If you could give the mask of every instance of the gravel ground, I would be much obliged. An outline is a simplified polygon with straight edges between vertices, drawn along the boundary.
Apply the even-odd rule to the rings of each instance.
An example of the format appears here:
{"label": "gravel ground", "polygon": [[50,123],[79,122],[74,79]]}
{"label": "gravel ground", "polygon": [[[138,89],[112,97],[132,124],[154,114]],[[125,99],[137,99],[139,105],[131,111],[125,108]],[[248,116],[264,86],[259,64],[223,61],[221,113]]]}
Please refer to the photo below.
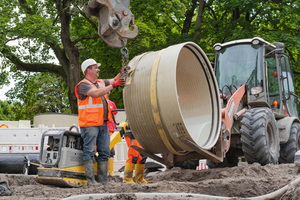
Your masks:
{"label": "gravel ground", "polygon": [[[253,197],[267,194],[275,191],[283,187],[299,177],[298,167],[293,164],[286,164],[276,165],[270,164],[263,166],[256,163],[251,165],[244,165],[236,167],[200,170],[187,170],[176,167],[172,169],[148,174],[145,179],[152,183],[146,184],[128,184],[121,182],[111,182],[106,185],[94,186],[89,187],[85,186],[77,188],[64,188],[48,185],[43,185],[36,183],[33,175],[11,174],[0,174],[0,181],[7,181],[10,188],[13,192],[12,196],[1,196],[0,199],[25,200],[49,199],[51,200],[62,199],[79,195],[88,194],[118,193],[117,195],[106,197],[92,197],[87,196],[83,199],[124,199],[128,200],[141,199],[154,199],[158,200],[169,199],[210,199],[207,197],[196,197],[191,195],[186,197],[182,196],[168,196],[152,195],[155,193],[188,193],[226,197],[231,197],[228,199],[244,199],[248,197]],[[295,184],[290,187],[284,193],[272,198],[276,200],[291,200],[300,198],[300,184]],[[142,197],[134,193],[149,193]]]}

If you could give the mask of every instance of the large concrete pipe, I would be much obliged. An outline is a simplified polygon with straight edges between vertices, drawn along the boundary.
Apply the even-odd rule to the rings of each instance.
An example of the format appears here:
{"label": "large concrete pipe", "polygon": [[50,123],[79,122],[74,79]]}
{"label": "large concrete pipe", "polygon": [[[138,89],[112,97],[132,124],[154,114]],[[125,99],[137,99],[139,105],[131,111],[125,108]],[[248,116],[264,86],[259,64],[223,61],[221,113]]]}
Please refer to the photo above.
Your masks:
{"label": "large concrete pipe", "polygon": [[123,91],[125,109],[128,121],[135,137],[143,148],[153,153],[163,153],[170,152],[179,155],[193,150],[182,141],[189,140],[206,150],[212,148],[216,143],[220,133],[221,121],[221,108],[217,83],[210,62],[201,48],[196,43],[188,42],[168,47],[160,51],[144,53],[132,59],[129,64],[131,68],[128,84]]}

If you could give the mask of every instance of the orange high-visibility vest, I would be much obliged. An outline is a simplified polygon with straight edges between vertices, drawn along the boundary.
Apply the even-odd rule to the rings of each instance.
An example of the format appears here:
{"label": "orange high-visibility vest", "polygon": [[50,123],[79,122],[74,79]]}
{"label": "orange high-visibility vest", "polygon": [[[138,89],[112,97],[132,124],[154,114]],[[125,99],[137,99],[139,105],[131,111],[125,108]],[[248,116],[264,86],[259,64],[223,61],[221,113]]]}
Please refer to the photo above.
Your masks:
{"label": "orange high-visibility vest", "polygon": [[[79,126],[81,127],[96,126],[100,126],[103,124],[104,120],[104,112],[103,103],[101,97],[94,98],[89,96],[84,100],[80,100],[78,92],[79,84],[83,82],[90,84],[93,88],[97,89],[97,87],[92,83],[86,79],[83,79],[82,81],[78,83],[75,87],[75,94],[78,100],[78,118]],[[108,112],[108,120],[111,120],[111,111],[108,102],[108,98],[105,94],[105,98],[107,102]],[[99,86],[99,88],[104,88],[105,84],[104,80],[97,80],[97,82]]]}

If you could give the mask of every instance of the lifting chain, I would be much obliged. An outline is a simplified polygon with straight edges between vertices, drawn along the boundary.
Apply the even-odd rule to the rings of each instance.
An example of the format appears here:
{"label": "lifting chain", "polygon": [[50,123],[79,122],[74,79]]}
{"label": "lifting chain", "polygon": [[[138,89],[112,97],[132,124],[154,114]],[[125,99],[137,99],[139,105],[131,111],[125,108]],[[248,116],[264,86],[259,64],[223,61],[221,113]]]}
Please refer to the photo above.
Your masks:
{"label": "lifting chain", "polygon": [[124,80],[126,81],[126,80],[128,76],[128,72],[130,69],[130,67],[128,65],[129,59],[129,51],[126,47],[125,43],[123,39],[121,39],[122,46],[120,50],[122,55],[122,69],[124,66],[128,66],[128,67],[124,68],[121,75]]}

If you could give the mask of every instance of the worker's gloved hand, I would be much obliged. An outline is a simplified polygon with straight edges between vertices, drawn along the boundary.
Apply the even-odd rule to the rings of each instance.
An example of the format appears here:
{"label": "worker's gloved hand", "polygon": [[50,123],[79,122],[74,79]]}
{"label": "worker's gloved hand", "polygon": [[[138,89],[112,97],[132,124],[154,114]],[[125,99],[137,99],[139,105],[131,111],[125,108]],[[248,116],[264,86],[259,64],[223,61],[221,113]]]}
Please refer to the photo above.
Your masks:
{"label": "worker's gloved hand", "polygon": [[123,66],[120,72],[122,74],[124,72],[128,72],[130,70],[130,66],[126,65],[127,66]]}
{"label": "worker's gloved hand", "polygon": [[124,79],[119,79],[114,83],[112,84],[113,88],[120,87],[122,87],[123,88],[125,83]]}

